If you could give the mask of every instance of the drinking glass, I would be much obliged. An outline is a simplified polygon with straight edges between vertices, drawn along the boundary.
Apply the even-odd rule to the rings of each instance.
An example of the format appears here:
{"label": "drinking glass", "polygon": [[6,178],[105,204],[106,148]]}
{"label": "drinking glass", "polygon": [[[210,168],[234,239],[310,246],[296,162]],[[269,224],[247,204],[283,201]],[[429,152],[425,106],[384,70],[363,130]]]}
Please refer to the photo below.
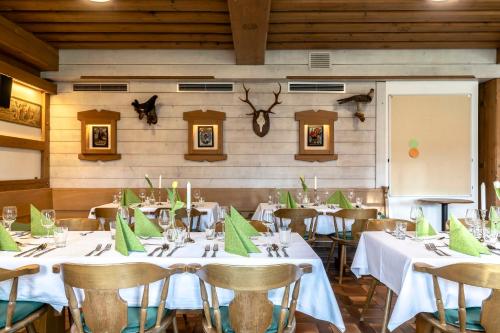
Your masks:
{"label": "drinking glass", "polygon": [[225,219],[226,214],[227,216],[227,208],[223,206],[220,206],[219,209],[218,215],[218,219],[223,222]]}
{"label": "drinking glass", "polygon": [[142,203],[144,203],[146,198],[146,193],[145,189],[141,189],[139,193],[139,197],[140,197]]}
{"label": "drinking glass", "polygon": [[178,247],[183,247],[185,242],[186,234],[186,230],[183,228],[176,228],[177,234],[175,240],[175,246]]}
{"label": "drinking glass", "polygon": [[291,241],[291,228],[290,228],[287,226],[281,226],[279,229],[279,239],[281,246],[285,248],[288,247]]}
{"label": "drinking glass", "polygon": [[353,203],[352,202],[354,201],[355,195],[354,191],[350,191],[348,192],[348,196],[349,202]]}
{"label": "drinking glass", "polygon": [[207,240],[213,240],[215,237],[215,228],[214,224],[210,225],[207,225],[207,226],[205,230],[205,235]]}
{"label": "drinking glass", "polygon": [[3,207],[3,216],[2,214],[3,221],[8,231],[11,231],[11,226],[15,221],[17,217],[17,207],[15,206],[7,206]]}
{"label": "drinking glass", "polygon": [[122,198],[122,191],[121,190],[117,193],[118,199],[118,201],[121,202]]}
{"label": "drinking glass", "polygon": [[114,194],[113,197],[113,203],[114,205],[118,205],[120,202],[119,198],[117,194]]}
{"label": "drinking glass", "polygon": [[416,222],[418,218],[423,217],[423,211],[422,207],[418,206],[413,206],[411,207],[410,216],[410,220],[414,222],[414,223]]}
{"label": "drinking glass", "polygon": [[465,220],[468,227],[472,234],[476,237],[478,236],[478,226],[480,223],[480,214],[478,209],[467,209],[466,214],[466,218]]}
{"label": "drinking glass", "polygon": [[269,191],[268,198],[268,204],[271,205],[273,204],[273,192],[271,191]]}
{"label": "drinking glass", "polygon": [[361,208],[363,203],[362,198],[360,197],[356,197],[356,206],[357,208]]}
{"label": "drinking glass", "polygon": [[278,205],[280,205],[281,190],[277,188],[275,191],[275,203]]}
{"label": "drinking glass", "polygon": [[406,222],[402,221],[397,221],[396,224],[395,233],[395,237],[398,239],[403,240],[406,238],[407,224]]}
{"label": "drinking glass", "polygon": [[68,227],[63,226],[59,226],[54,228],[54,240],[55,246],[59,248],[64,247],[66,247],[67,241],[68,231],[69,231]]}
{"label": "drinking glass", "polygon": [[297,199],[299,204],[302,204],[303,198],[303,194],[302,190],[298,190],[297,193]]}
{"label": "drinking glass", "polygon": [[167,238],[167,230],[170,226],[170,217],[169,210],[167,209],[161,209],[159,212],[158,218],[158,222],[159,226],[163,229],[163,235],[166,240]]}
{"label": "drinking glass", "polygon": [[115,221],[111,221],[110,223],[109,221],[109,226],[111,235],[111,239],[113,240],[115,239],[116,231],[116,223]]}
{"label": "drinking glass", "polygon": [[50,228],[55,224],[56,216],[55,210],[51,209],[46,209],[41,211],[41,216],[42,214],[41,221],[41,225],[47,230],[47,234],[46,238],[50,238]]}
{"label": "drinking glass", "polygon": [[324,191],[323,196],[323,202],[326,206],[327,205],[327,201],[329,198],[329,191]]}
{"label": "drinking glass", "polygon": [[221,242],[224,242],[225,238],[225,225],[223,222],[221,223],[222,231],[218,232],[216,232],[216,239]]}
{"label": "drinking glass", "polygon": [[118,210],[118,212],[124,222],[128,223],[130,222],[129,217],[129,212],[128,207],[124,206],[120,206]]}
{"label": "drinking glass", "polygon": [[193,196],[196,202],[200,203],[201,194],[199,189],[195,189],[193,192]]}

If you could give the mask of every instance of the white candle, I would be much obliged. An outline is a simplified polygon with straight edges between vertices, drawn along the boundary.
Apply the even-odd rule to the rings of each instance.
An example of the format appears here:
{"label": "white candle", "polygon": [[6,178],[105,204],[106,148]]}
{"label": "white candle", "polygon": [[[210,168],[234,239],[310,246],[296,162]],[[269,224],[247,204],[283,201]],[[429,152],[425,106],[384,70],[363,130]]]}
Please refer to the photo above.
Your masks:
{"label": "white candle", "polygon": [[486,186],[484,182],[482,182],[480,187],[481,197],[481,208],[482,210],[486,210]]}
{"label": "white candle", "polygon": [[314,190],[317,190],[317,176],[314,176]]}
{"label": "white candle", "polygon": [[159,189],[163,188],[162,187],[162,175],[160,175],[159,178]]}
{"label": "white candle", "polygon": [[191,184],[189,181],[187,184],[187,193],[186,197],[187,203],[187,207],[185,208],[190,209],[191,207]]}

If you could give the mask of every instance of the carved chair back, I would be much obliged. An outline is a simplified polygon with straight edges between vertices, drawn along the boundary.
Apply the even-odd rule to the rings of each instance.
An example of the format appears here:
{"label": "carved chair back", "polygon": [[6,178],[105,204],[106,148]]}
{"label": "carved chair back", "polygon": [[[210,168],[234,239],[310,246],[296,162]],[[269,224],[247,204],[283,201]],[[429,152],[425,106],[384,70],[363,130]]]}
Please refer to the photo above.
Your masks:
{"label": "carved chair back", "polygon": [[116,220],[117,210],[118,212],[117,208],[95,208],[94,214],[95,213],[96,220],[98,220],[101,225],[104,225],[105,230],[109,230],[109,222],[112,222]]}
{"label": "carved chair back", "polygon": [[[218,333],[222,332],[221,314],[216,288],[232,289],[236,295],[229,305],[229,320],[232,328],[238,333],[252,332],[257,333],[264,333],[271,323],[273,315],[273,303],[268,300],[268,290],[285,287],[281,305],[278,326],[278,333],[282,333],[284,330],[291,331],[295,328],[295,313],[302,275],[312,271],[312,266],[308,264],[295,265],[287,264],[264,266],[236,266],[216,264],[210,264],[205,266],[191,265],[192,269],[200,279],[200,287],[203,304],[204,318],[203,322],[204,328],[209,331],[214,328]],[[210,284],[212,308],[214,316],[214,322],[212,321],[210,305],[205,283]],[[290,285],[295,282],[295,285],[291,293],[291,302],[290,299]]]}
{"label": "carved chair back", "polygon": [[[70,231],[95,231],[99,230],[99,222],[97,219],[79,218],[67,218],[65,219],[58,219],[56,224],[59,226],[67,227]],[[109,223],[108,226],[109,228]]]}
{"label": "carved chair back", "polygon": [[487,332],[498,332],[500,325],[500,317],[497,310],[500,309],[500,265],[496,264],[462,263],[449,265],[442,267],[434,267],[424,263],[415,263],[414,268],[416,271],[431,274],[433,279],[434,291],[434,295],[436,299],[436,305],[438,309],[440,326],[447,327],[445,316],[445,312],[441,290],[437,279],[440,278],[458,283],[458,303],[459,329],[461,333],[466,332],[466,301],[464,289],[464,285],[468,285],[478,287],[492,289],[492,293],[489,298],[483,301],[481,312],[481,324]]}
{"label": "carved chair back", "polygon": [[[168,292],[170,277],[174,274],[186,272],[186,265],[175,265],[168,268],[164,268],[148,263],[130,263],[98,265],[86,265],[66,263],[54,267],[54,271],[61,271],[71,313],[79,333],[84,332],[80,309],[83,311],[86,326],[93,332],[120,332],[127,327],[128,319],[128,303],[120,297],[118,290],[122,289],[142,286],[143,290],[140,309],[140,332],[144,332],[149,298],[149,284],[161,280],[163,282],[156,320],[155,328],[159,328],[162,324]],[[80,308],[74,288],[81,288],[84,293],[84,300]]]}
{"label": "carved chair back", "polygon": [[407,231],[415,231],[416,227],[416,224],[410,221],[401,219],[395,219],[387,218],[385,219],[369,219],[367,222],[366,226],[363,231],[383,231],[387,229],[389,229],[394,230],[398,222],[406,222],[407,224]]}
{"label": "carved chair back", "polygon": [[335,234],[332,238],[337,241],[342,241],[346,242],[349,241],[346,220],[355,220],[351,227],[351,235],[357,235],[363,231],[368,219],[375,219],[377,216],[377,209],[343,209],[336,212],[330,212],[326,214],[332,216]]}
{"label": "carved chair back", "polygon": [[[303,236],[306,236],[308,242],[312,242],[315,240],[315,236],[317,224],[317,220],[318,214],[315,209],[304,209],[300,208],[292,209],[283,208],[275,211],[274,215],[278,220],[280,226],[283,222],[283,219],[287,219],[291,220],[290,225],[289,225],[292,231],[298,233]],[[307,219],[311,219],[308,231],[305,221]]]}

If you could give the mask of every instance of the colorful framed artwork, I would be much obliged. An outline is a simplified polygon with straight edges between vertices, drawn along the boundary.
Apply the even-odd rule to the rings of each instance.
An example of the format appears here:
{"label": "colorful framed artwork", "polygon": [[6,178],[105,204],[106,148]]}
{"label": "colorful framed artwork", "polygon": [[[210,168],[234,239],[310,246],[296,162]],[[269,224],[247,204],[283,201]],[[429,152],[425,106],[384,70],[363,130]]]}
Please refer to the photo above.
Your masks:
{"label": "colorful framed artwork", "polygon": [[198,133],[198,147],[201,148],[210,148],[214,147],[214,126],[199,126],[197,127]]}
{"label": "colorful framed artwork", "polygon": [[0,119],[5,121],[18,124],[32,127],[41,128],[42,116],[42,106],[38,104],[34,103],[15,97],[11,97],[10,102],[10,108],[0,108]]}
{"label": "colorful framed artwork", "polygon": [[111,130],[110,125],[88,125],[90,128],[88,132],[90,136],[89,140],[91,148],[100,149],[109,149],[111,146],[111,141],[110,134]]}
{"label": "colorful framed artwork", "polygon": [[312,147],[323,147],[324,145],[324,126],[322,125],[307,125],[307,146]]}

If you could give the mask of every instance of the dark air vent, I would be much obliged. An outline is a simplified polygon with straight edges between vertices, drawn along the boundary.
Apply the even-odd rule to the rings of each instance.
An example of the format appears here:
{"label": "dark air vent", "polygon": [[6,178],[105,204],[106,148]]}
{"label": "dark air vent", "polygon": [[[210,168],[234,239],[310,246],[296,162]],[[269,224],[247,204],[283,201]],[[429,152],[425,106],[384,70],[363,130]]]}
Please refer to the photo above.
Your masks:
{"label": "dark air vent", "polygon": [[289,82],[289,92],[302,92],[306,93],[308,92],[315,93],[319,92],[334,93],[345,93],[345,83],[323,82]]}
{"label": "dark air vent", "polygon": [[73,91],[77,91],[108,92],[127,92],[128,90],[128,84],[124,83],[76,83],[74,84],[73,85]]}
{"label": "dark air vent", "polygon": [[328,52],[311,52],[309,55],[309,68],[312,69],[330,69],[331,67],[331,54]]}
{"label": "dark air vent", "polygon": [[178,91],[181,92],[233,92],[233,83],[178,83]]}

